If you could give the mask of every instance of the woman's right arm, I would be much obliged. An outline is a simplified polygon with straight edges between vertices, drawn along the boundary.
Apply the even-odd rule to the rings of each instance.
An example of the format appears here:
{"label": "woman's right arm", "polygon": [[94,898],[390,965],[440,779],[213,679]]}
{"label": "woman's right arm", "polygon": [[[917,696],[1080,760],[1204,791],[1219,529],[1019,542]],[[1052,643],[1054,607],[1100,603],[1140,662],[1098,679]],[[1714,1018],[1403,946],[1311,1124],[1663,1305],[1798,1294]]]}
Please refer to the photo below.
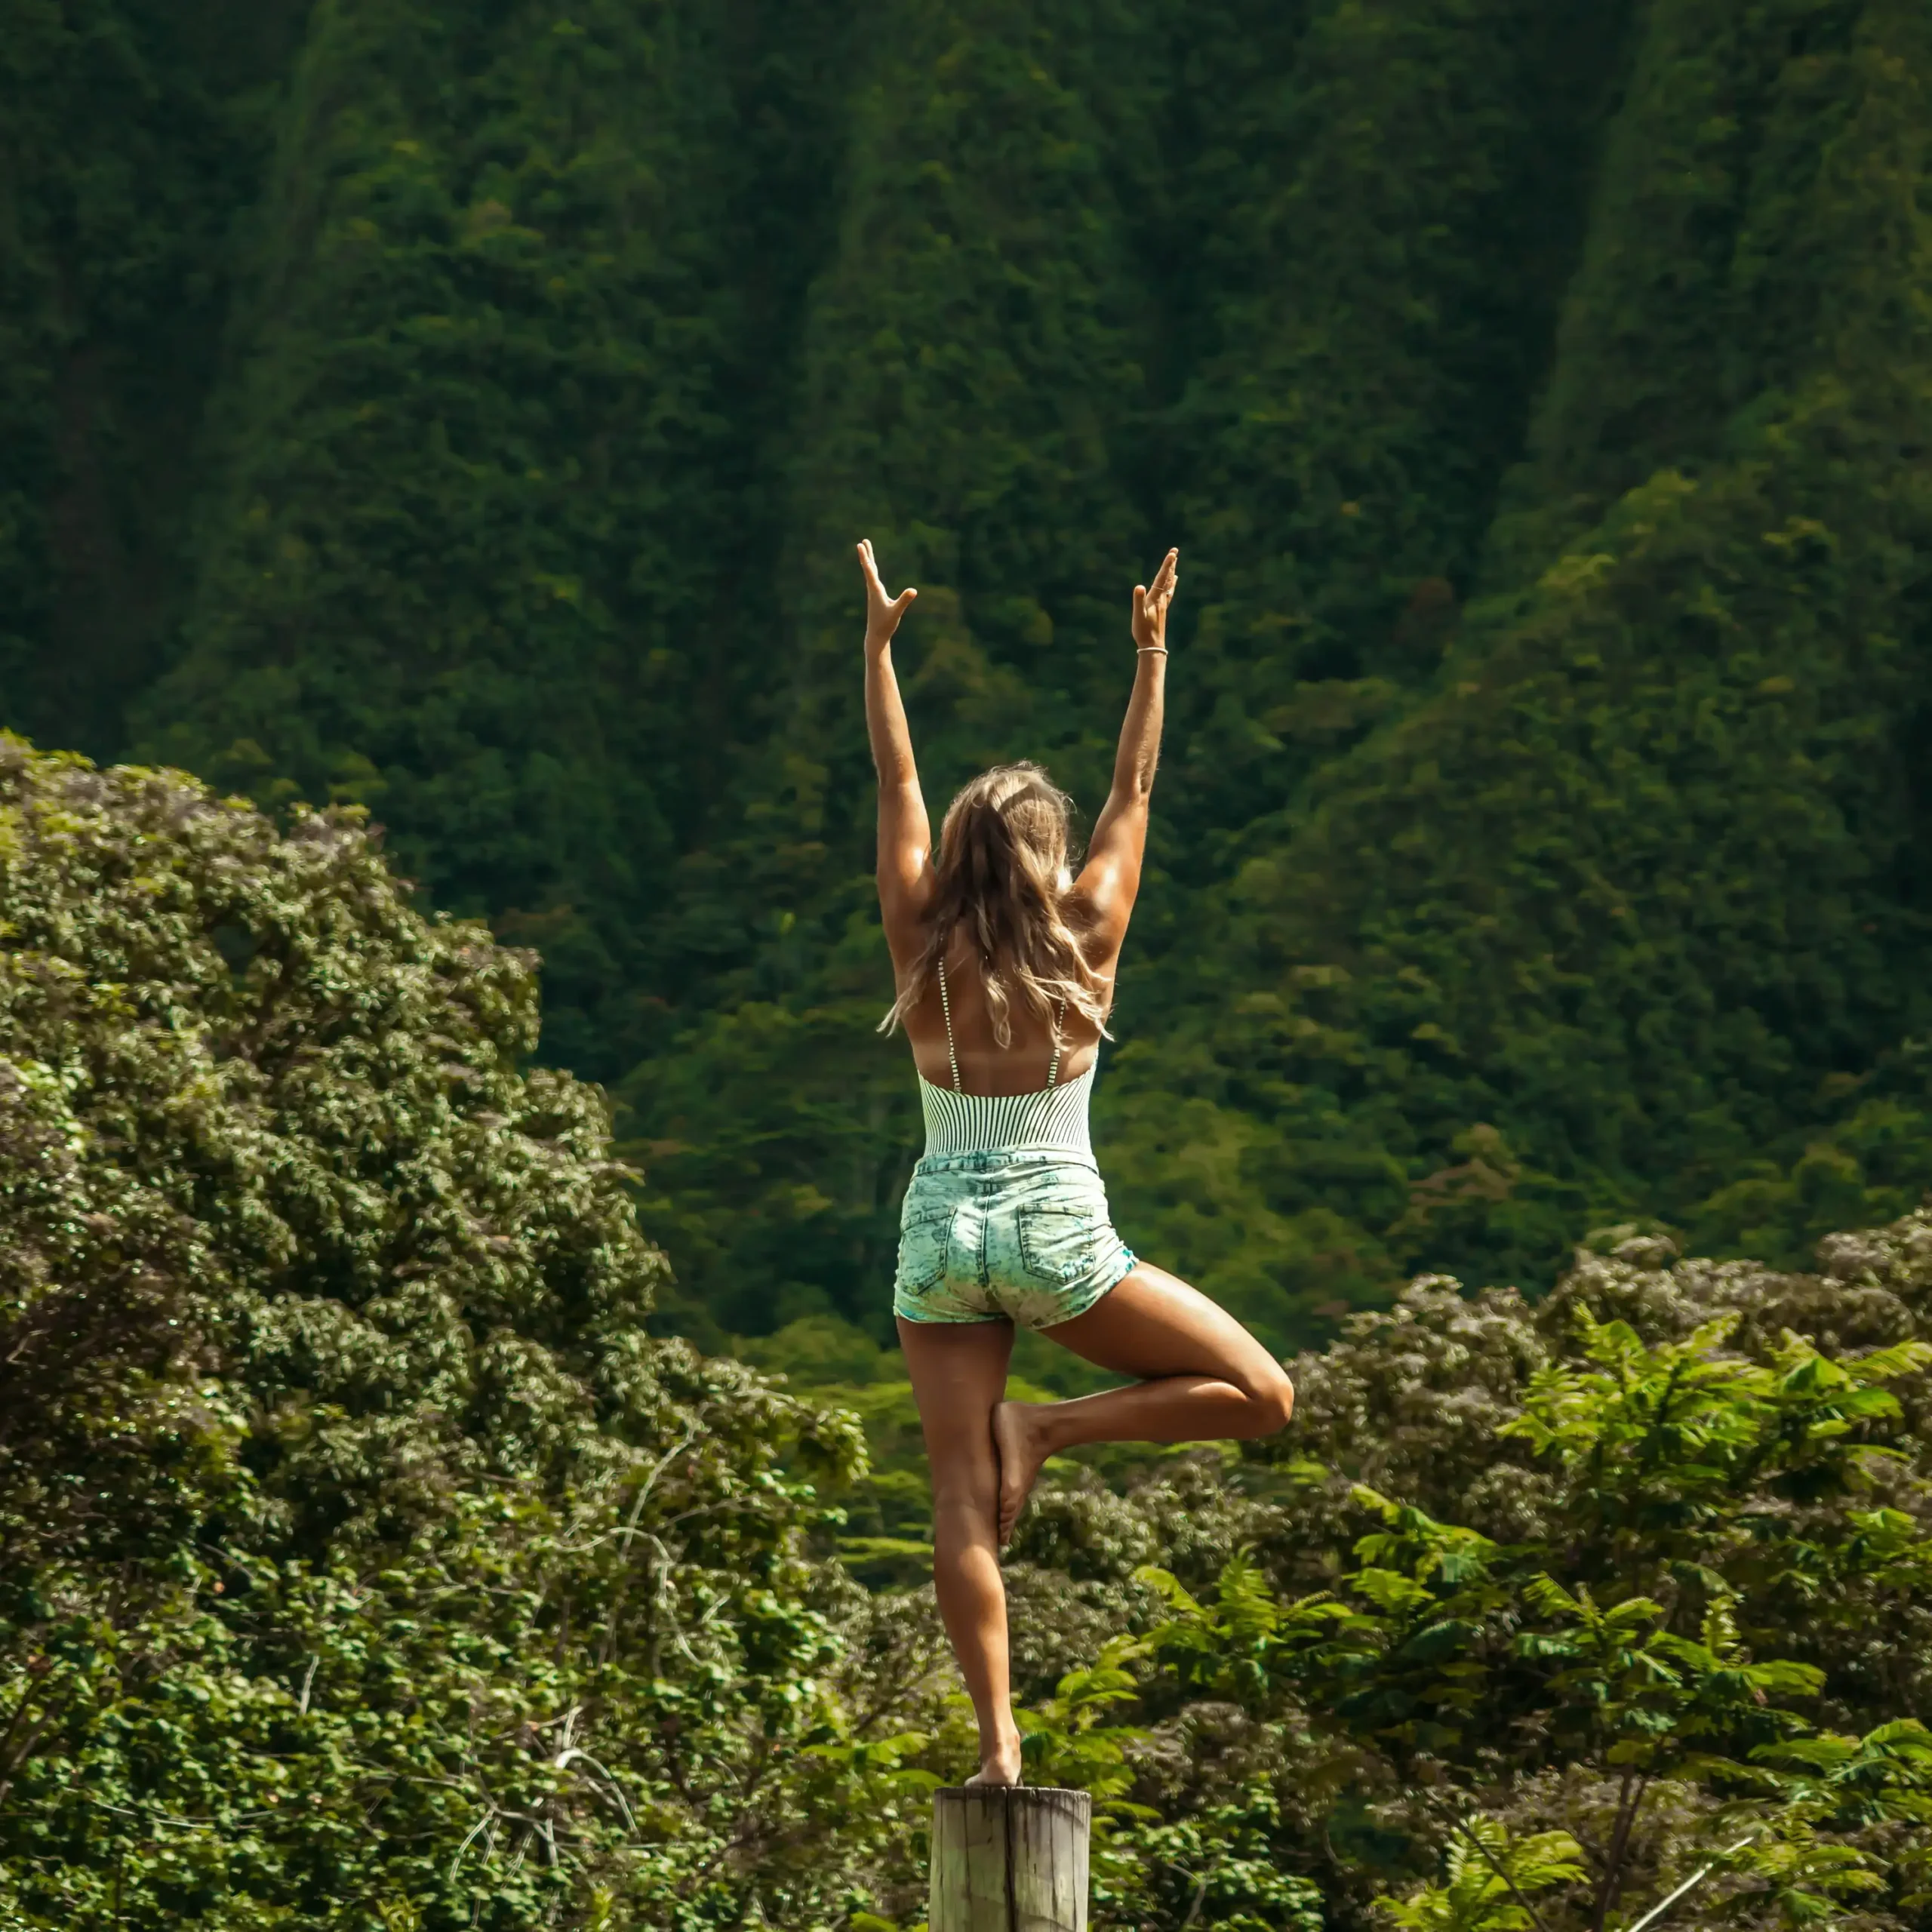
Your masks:
{"label": "woman's right arm", "polygon": [[869,734],[878,784],[877,879],[884,934],[896,964],[903,967],[917,955],[920,945],[919,924],[934,884],[929,822],[918,779],[907,720],[891,660],[891,645],[900,620],[918,594],[910,587],[893,598],[884,589],[870,543],[864,540],[857,549],[866,586],[867,614],[865,649],[865,697]]}
{"label": "woman's right arm", "polygon": [[1164,715],[1167,617],[1177,583],[1177,549],[1170,549],[1149,587],[1136,585],[1133,595],[1131,627],[1137,649],[1136,676],[1121,735],[1111,792],[1095,826],[1075,891],[1094,912],[1097,966],[1117,952],[1124,940],[1139,887]]}

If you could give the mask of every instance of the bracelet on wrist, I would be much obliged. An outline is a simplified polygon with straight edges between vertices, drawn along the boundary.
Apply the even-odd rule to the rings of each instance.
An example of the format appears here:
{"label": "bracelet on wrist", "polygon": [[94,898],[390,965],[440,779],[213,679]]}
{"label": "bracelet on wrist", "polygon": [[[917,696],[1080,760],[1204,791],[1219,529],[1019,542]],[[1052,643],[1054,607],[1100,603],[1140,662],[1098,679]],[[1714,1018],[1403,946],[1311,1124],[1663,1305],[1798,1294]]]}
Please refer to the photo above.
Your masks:
{"label": "bracelet on wrist", "polygon": [[1162,655],[1168,655],[1168,648],[1163,645],[1137,647],[1137,654],[1156,654]]}

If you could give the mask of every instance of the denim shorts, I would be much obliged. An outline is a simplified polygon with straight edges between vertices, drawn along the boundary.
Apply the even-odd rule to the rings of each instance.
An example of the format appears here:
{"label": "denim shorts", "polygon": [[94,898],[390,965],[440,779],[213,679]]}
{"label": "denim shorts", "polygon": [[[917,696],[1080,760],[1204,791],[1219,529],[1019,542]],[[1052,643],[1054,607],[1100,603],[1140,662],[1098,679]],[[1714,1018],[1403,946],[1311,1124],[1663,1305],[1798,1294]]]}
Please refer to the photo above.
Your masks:
{"label": "denim shorts", "polygon": [[894,1294],[895,1314],[914,1322],[958,1323],[1007,1318],[1030,1330],[1049,1327],[1087,1312],[1135,1266],[1135,1260],[1111,1224],[1104,1185],[1096,1168],[1054,1152],[1007,1152],[928,1156],[917,1164],[903,1203]]}

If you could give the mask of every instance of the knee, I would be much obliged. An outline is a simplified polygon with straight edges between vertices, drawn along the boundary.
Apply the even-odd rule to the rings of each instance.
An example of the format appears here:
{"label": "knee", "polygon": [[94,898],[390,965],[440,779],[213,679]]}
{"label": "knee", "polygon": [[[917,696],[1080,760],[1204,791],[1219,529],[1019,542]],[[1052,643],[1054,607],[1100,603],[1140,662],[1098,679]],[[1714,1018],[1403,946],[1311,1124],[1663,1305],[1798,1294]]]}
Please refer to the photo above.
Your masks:
{"label": "knee", "polygon": [[936,1526],[943,1521],[953,1523],[991,1521],[996,1518],[998,1489],[997,1472],[989,1469],[954,1473],[934,1479],[932,1493],[933,1509]]}
{"label": "knee", "polygon": [[1256,1425],[1254,1433],[1257,1436],[1272,1435],[1287,1427],[1292,1417],[1295,1393],[1290,1377],[1277,1366],[1273,1374],[1262,1380],[1247,1392]]}

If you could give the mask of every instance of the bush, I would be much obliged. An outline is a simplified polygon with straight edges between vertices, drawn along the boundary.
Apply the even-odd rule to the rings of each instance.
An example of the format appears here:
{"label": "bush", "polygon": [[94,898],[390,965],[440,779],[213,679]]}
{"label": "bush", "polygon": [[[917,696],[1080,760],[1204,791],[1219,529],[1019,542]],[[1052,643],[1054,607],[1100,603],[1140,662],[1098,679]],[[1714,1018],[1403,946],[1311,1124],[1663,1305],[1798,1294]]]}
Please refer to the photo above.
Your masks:
{"label": "bush", "polygon": [[[638,1235],[597,1090],[518,1064],[537,1043],[532,964],[473,927],[421,916],[352,813],[296,815],[288,831],[171,774],[94,769],[0,740],[0,1908],[11,1924],[54,1925],[91,1912],[128,1926],[519,1924],[618,1915],[691,1925],[740,1923],[753,1894],[808,1917],[847,1882],[800,1793],[848,1777],[801,1749],[835,1720],[848,1586],[808,1556],[814,1491],[780,1465],[854,1471],[855,1431],[641,1327],[664,1265]],[[821,1813],[856,1815],[889,1829],[890,1798]]]}

